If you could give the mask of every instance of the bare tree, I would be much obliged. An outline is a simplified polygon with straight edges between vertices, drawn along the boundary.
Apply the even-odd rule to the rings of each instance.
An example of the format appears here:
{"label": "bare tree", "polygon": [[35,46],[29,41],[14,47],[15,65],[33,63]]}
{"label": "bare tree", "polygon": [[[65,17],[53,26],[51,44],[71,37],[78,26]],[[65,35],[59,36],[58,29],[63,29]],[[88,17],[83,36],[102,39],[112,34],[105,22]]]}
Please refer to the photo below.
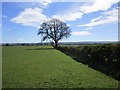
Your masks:
{"label": "bare tree", "polygon": [[56,18],[43,22],[40,26],[40,30],[39,28],[38,34],[39,36],[39,34],[43,36],[42,41],[44,41],[48,39],[52,39],[54,41],[56,48],[58,45],[58,41],[64,38],[68,38],[71,34],[70,35],[71,30],[69,26],[65,23],[62,21],[58,19],[54,19]]}

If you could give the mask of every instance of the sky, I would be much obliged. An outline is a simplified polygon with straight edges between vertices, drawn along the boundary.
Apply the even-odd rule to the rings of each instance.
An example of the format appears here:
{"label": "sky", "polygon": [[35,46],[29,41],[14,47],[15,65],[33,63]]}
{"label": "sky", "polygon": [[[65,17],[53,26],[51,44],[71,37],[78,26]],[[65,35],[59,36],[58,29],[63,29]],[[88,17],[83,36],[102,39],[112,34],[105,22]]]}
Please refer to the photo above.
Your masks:
{"label": "sky", "polygon": [[57,18],[63,21],[69,25],[71,29],[71,35],[69,38],[61,40],[61,42],[71,42],[90,41],[105,41],[118,40],[118,11],[119,7],[118,4],[118,0],[92,0],[92,2],[53,2],[53,0],[43,0],[39,2],[2,2],[2,42],[5,43],[36,43],[41,42],[42,38],[41,36],[37,34],[41,23],[46,20],[53,18]]}

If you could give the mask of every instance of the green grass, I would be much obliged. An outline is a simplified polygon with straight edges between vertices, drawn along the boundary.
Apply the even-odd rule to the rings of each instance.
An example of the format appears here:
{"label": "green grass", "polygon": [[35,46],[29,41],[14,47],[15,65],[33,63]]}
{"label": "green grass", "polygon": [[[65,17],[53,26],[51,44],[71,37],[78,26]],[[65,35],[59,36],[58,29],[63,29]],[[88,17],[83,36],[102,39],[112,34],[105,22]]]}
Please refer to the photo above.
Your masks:
{"label": "green grass", "polygon": [[3,88],[117,88],[118,86],[118,81],[97,71],[90,68],[86,65],[79,63],[75,61],[68,56],[50,46],[11,46],[5,47],[4,45],[3,50],[3,56],[2,54],[3,62],[3,79],[2,84]]}

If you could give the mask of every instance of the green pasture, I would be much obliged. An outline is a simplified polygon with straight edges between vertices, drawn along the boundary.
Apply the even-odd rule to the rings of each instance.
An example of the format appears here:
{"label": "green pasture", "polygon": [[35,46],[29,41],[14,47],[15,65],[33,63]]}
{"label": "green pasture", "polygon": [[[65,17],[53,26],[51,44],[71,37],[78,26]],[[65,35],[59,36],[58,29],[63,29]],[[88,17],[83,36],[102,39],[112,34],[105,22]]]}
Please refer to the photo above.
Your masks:
{"label": "green pasture", "polygon": [[102,73],[97,71],[90,68],[86,65],[77,62],[68,56],[61,52],[57,50],[50,46],[3,46],[2,56],[2,87],[5,88],[117,88],[118,86],[118,81]]}

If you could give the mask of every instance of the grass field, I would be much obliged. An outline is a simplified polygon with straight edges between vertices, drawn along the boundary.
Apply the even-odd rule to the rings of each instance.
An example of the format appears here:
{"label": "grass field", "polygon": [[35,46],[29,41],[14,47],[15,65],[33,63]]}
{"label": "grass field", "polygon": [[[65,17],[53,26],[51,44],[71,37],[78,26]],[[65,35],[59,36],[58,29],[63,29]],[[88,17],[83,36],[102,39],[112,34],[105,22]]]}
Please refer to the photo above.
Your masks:
{"label": "grass field", "polygon": [[5,88],[117,88],[118,86],[118,81],[97,71],[90,68],[86,65],[79,63],[73,60],[73,59],[59,51],[50,46],[7,46],[9,47],[3,46],[3,51],[2,55],[3,61],[3,76],[2,87]]}

